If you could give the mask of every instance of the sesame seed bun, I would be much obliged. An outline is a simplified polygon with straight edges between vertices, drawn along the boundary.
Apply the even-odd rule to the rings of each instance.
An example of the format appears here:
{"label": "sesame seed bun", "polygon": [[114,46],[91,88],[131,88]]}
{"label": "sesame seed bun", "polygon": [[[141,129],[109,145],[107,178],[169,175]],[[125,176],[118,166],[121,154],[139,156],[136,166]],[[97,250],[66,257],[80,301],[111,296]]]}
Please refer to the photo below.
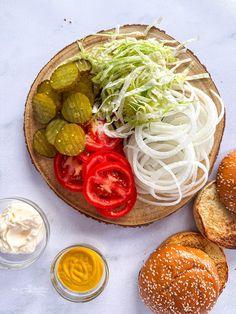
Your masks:
{"label": "sesame seed bun", "polygon": [[218,170],[216,182],[217,187],[217,191],[219,195],[219,198],[223,205],[229,210],[235,213],[236,213],[236,150],[228,154],[221,162]]}
{"label": "sesame seed bun", "polygon": [[196,198],[194,205],[194,216],[196,224],[200,232],[211,241],[223,247],[231,249],[236,249],[236,214],[226,209],[224,205],[220,202],[218,194],[216,189],[216,185],[215,181],[211,181],[199,192]]}
{"label": "sesame seed bun", "polygon": [[218,274],[220,281],[220,293],[222,292],[228,280],[228,266],[226,258],[222,248],[221,248],[216,244],[210,241],[197,232],[191,232],[183,232],[175,234],[170,237],[164,241],[162,245],[169,244],[176,244],[181,245],[185,247],[194,248],[198,249],[204,252],[212,259],[215,264]]}
{"label": "sesame seed bun", "polygon": [[218,246],[204,238],[201,234],[192,232],[185,232],[174,235],[169,238],[156,250],[149,257],[140,271],[138,281],[140,295],[143,301],[154,313],[163,314],[169,314],[196,313],[201,314],[206,313],[213,307],[227,280],[228,268],[223,252]]}

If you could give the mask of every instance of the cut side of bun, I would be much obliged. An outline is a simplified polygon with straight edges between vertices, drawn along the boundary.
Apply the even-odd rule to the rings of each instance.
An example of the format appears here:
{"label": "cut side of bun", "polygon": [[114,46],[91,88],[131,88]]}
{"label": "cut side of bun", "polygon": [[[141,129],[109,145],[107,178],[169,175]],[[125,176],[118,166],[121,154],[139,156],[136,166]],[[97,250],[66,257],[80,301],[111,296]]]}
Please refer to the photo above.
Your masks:
{"label": "cut side of bun", "polygon": [[218,274],[220,282],[220,294],[225,286],[227,282],[228,278],[228,267],[225,255],[222,249],[216,244],[215,244],[204,237],[199,233],[195,232],[181,232],[183,233],[178,233],[170,237],[163,242],[161,246],[168,244],[174,244],[181,245],[185,247],[198,249],[206,253],[213,261],[216,267]]}
{"label": "cut side of bun", "polygon": [[220,201],[216,188],[216,182],[212,181],[205,186],[198,195],[195,201],[194,208],[194,215],[197,226],[200,232],[210,240],[215,243],[223,247],[232,249],[236,249],[236,215],[228,210]]}

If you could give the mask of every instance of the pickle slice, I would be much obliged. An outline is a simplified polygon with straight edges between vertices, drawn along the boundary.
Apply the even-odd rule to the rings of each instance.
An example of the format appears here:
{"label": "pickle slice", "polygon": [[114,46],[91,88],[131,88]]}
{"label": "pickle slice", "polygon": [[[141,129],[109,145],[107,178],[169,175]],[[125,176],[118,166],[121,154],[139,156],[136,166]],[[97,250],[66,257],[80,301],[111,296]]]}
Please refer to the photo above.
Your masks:
{"label": "pickle slice", "polygon": [[56,107],[55,103],[52,98],[51,98],[47,95],[44,93],[36,93],[33,97],[32,102],[33,110],[35,119],[41,123],[44,124],[46,124],[54,118],[56,114]]}
{"label": "pickle slice", "polygon": [[37,88],[37,92],[41,93],[45,93],[48,94],[52,91],[54,91],[51,85],[49,80],[45,80],[43,81],[39,84]]}
{"label": "pickle slice", "polygon": [[51,158],[55,156],[57,151],[56,150],[53,145],[51,145],[47,140],[46,135],[46,131],[45,129],[41,129],[36,131],[33,137],[33,147],[36,152],[46,157]]}
{"label": "pickle slice", "polygon": [[82,72],[84,73],[81,73],[81,76],[79,82],[83,82],[85,84],[90,88],[91,88],[92,91],[93,89],[93,85],[92,78],[90,74],[91,73],[86,72]]}
{"label": "pickle slice", "polygon": [[57,109],[60,109],[61,105],[61,95],[58,94],[52,87],[49,80],[44,80],[38,85],[37,90],[38,93],[43,93],[47,95],[53,99],[56,105]]}
{"label": "pickle slice", "polygon": [[88,97],[78,92],[77,93],[73,93],[67,97],[63,104],[62,109],[61,111],[63,116],[66,120],[70,122],[83,124],[90,120],[90,119],[92,115],[92,107],[88,98]]}
{"label": "pickle slice", "polygon": [[80,73],[82,72],[86,72],[90,71],[92,67],[90,62],[84,59],[80,59],[80,60],[76,62],[78,68]]}
{"label": "pickle slice", "polygon": [[93,89],[89,86],[82,82],[78,82],[76,85],[76,91],[81,93],[88,97],[89,101],[90,101],[91,105],[93,105],[95,97],[93,91]]}
{"label": "pickle slice", "polygon": [[72,93],[81,92],[79,93],[83,94],[88,97],[89,100],[91,105],[93,105],[95,97],[93,92],[92,88],[84,83],[79,81],[74,88],[73,91],[64,92],[63,95],[63,102],[65,101],[67,97],[71,95]]}
{"label": "pickle slice", "polygon": [[49,143],[53,145],[54,145],[56,137],[59,132],[67,123],[65,120],[61,119],[54,119],[56,120],[52,120],[48,125],[46,129],[46,137]]}
{"label": "pickle slice", "polygon": [[80,76],[79,71],[75,63],[67,63],[69,64],[64,64],[60,66],[53,72],[51,76],[50,81],[52,88],[56,90],[57,91],[64,91],[72,89],[76,83]]}
{"label": "pickle slice", "polygon": [[62,154],[69,156],[75,156],[79,154],[84,150],[86,141],[85,134],[82,128],[76,124],[70,123],[72,124],[67,124],[61,129],[56,137],[55,144],[56,149]]}

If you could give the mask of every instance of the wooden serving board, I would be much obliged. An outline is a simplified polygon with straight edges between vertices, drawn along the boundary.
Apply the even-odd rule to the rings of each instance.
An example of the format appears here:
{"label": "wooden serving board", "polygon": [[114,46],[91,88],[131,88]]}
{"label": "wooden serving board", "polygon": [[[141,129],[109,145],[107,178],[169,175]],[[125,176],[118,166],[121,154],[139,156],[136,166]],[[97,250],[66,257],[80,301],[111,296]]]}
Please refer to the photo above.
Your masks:
{"label": "wooden serving board", "polygon": [[[33,134],[38,128],[42,127],[33,119],[32,110],[32,98],[40,82],[49,78],[56,67],[66,59],[78,53],[78,46],[75,41],[55,55],[44,67],[37,76],[30,89],[27,99],[25,109],[24,124],[25,138],[27,147],[33,163],[38,171],[43,177],[51,189],[63,200],[77,210],[86,215],[103,222],[126,226],[139,226],[152,223],[169,215],[185,205],[192,197],[183,199],[182,202],[175,206],[164,207],[160,206],[151,206],[137,201],[135,207],[128,215],[117,220],[113,220],[107,219],[98,215],[93,207],[88,204],[81,193],[74,193],[64,189],[55,179],[53,167],[53,160],[41,156],[34,152],[32,145]],[[210,163],[212,168],[218,153],[224,129],[225,117],[218,125],[216,132],[214,145],[210,155]],[[204,79],[194,82],[194,85],[207,93],[211,98],[210,89],[218,93],[217,89],[212,79]],[[200,62],[196,56],[188,49],[185,56],[194,59],[191,74],[203,73],[207,71],[205,67]],[[109,40],[107,37],[103,36],[90,35],[83,39],[83,46],[90,47],[99,43]],[[121,33],[128,33],[140,31],[141,33],[146,29],[147,25],[126,25],[120,28]],[[152,28],[149,32],[148,37],[161,39],[173,40],[173,38],[156,28]],[[219,111],[220,105],[218,99],[214,97],[212,97]],[[100,33],[107,32],[112,30],[100,31]]]}

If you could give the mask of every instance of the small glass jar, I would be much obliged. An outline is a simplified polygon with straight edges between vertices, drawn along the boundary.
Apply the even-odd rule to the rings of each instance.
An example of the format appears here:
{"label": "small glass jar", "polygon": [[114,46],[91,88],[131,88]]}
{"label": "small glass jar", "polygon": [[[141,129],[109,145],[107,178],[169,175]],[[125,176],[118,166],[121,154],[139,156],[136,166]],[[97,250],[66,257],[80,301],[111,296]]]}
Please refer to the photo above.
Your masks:
{"label": "small glass jar", "polygon": [[[59,294],[64,298],[70,301],[79,303],[91,301],[92,300],[102,293],[106,286],[109,278],[109,270],[108,265],[103,255],[94,247],[90,245],[86,244],[75,244],[60,251],[55,257],[51,266],[51,280],[54,287]],[[91,250],[97,254],[100,258],[102,263],[103,269],[103,273],[101,278],[98,284],[92,289],[86,292],[76,292],[67,288],[61,281],[58,276],[58,265],[62,256],[74,248],[87,248]]]}
{"label": "small glass jar", "polygon": [[34,210],[38,212],[42,219],[43,223],[44,232],[43,236],[41,240],[38,244],[35,250],[31,253],[10,253],[0,252],[0,269],[22,269],[28,267],[38,259],[44,251],[47,245],[49,238],[50,234],[50,230],[49,223],[46,216],[40,207],[33,202],[27,199],[18,197],[8,198],[0,199],[0,212],[5,208],[9,207],[12,203],[16,201],[21,203],[30,205]]}

